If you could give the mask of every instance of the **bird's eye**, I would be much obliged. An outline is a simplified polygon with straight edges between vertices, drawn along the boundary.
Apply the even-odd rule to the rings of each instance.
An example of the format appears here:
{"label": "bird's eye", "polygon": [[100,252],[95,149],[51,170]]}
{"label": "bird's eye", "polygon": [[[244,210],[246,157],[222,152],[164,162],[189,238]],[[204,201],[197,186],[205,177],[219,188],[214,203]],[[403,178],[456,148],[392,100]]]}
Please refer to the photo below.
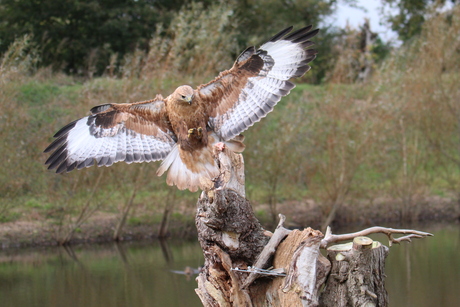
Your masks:
{"label": "bird's eye", "polygon": [[185,95],[181,95],[182,99],[185,99],[187,97]]}

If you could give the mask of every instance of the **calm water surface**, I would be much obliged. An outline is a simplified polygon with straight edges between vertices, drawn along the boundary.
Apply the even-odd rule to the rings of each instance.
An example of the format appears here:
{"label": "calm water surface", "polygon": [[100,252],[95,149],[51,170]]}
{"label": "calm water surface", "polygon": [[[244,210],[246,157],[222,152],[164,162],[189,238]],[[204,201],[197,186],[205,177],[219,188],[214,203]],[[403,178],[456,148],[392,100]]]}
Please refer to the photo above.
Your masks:
{"label": "calm water surface", "polygon": [[[203,258],[198,242],[180,242],[171,241],[162,246],[159,242],[82,246],[77,246],[70,249],[59,248],[10,250],[0,251],[0,307],[41,306],[97,307],[106,306],[172,306],[202,306],[194,291],[196,284],[194,278],[188,279],[183,275],[172,273],[171,270],[183,270],[186,266],[195,267],[202,265]],[[419,229],[435,233],[435,237],[392,247],[386,263],[386,286],[390,296],[390,306],[460,306],[460,225],[447,226],[438,227],[424,227]],[[385,236],[377,236],[373,238],[387,244]]]}

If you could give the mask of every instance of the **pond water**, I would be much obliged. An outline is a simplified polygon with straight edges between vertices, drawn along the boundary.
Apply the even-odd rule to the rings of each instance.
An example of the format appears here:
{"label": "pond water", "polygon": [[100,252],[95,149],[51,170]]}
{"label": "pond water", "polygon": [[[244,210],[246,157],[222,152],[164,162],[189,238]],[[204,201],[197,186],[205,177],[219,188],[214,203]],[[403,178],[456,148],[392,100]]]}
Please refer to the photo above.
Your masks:
{"label": "pond water", "polygon": [[[165,244],[155,241],[147,243],[130,243],[103,245],[77,246],[70,248],[13,249],[0,251],[0,307],[57,306],[84,307],[119,306],[165,306],[169,307],[182,306],[202,306],[194,291],[196,284],[195,280],[184,275],[173,273],[172,270],[180,271],[187,267],[196,268],[202,264],[203,259],[198,242],[185,242],[169,241]],[[460,225],[445,226],[439,227],[424,227],[419,229],[435,233],[434,237],[392,247],[386,262],[386,287],[390,296],[390,306],[460,306]],[[387,244],[386,237],[380,235],[373,238]]]}

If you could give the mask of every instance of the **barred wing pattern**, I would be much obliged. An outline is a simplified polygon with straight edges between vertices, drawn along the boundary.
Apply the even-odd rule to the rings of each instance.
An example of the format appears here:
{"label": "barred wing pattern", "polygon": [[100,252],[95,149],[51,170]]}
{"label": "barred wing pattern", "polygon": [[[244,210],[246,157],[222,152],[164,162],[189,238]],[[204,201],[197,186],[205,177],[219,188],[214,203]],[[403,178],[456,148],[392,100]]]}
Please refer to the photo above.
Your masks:
{"label": "barred wing pattern", "polygon": [[56,173],[68,172],[74,169],[80,169],[92,166],[95,162],[100,166],[109,166],[116,162],[123,161],[127,163],[138,162],[147,162],[165,159],[176,142],[176,138],[168,125],[168,118],[165,111],[164,101],[160,95],[153,100],[129,104],[108,104],[94,107],[90,116],[79,119],[65,126],[53,136],[57,139],[46,148],[45,152],[53,152],[46,162],[48,169],[56,169]]}
{"label": "barred wing pattern", "polygon": [[216,78],[207,84],[201,85],[195,90],[189,85],[181,85],[170,95],[165,98],[158,94],[155,99],[136,103],[116,104],[105,104],[93,108],[90,115],[70,123],[56,133],[55,140],[44,151],[52,153],[46,162],[48,169],[56,169],[57,173],[68,172],[74,169],[80,169],[94,165],[109,166],[122,160],[128,163],[164,160],[156,174],[161,175],[168,170],[167,183],[176,186],[180,189],[195,191],[199,188],[206,190],[213,186],[215,178],[219,175],[220,170],[214,158],[214,145],[222,141],[232,150],[242,151],[245,147],[238,138],[241,133],[260,120],[273,110],[274,106],[296,86],[289,79],[303,76],[311,67],[307,64],[316,57],[316,51],[308,48],[314,44],[309,40],[319,32],[310,26],[292,32],[292,26],[280,32],[259,48],[248,47],[236,60],[232,68],[223,72]]}
{"label": "barred wing pattern", "polygon": [[209,125],[223,140],[230,140],[266,116],[280,100],[284,96],[288,95],[295,86],[289,79],[295,77],[302,77],[311,67],[307,64],[316,57],[317,50],[307,48],[315,44],[308,40],[317,34],[318,30],[312,30],[312,25],[291,33],[292,27],[287,28],[276,35],[258,49],[251,47],[245,50],[237,59],[232,69],[221,73],[219,77],[209,83],[198,88],[200,95],[211,107]]}

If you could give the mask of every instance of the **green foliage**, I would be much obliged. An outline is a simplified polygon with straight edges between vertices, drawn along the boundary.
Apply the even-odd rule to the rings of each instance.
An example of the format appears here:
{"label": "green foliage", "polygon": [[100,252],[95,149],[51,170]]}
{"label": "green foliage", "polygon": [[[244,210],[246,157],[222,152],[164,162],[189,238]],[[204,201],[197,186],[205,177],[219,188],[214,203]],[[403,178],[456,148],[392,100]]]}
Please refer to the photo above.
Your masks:
{"label": "green foliage", "polygon": [[391,26],[392,30],[398,33],[400,39],[405,42],[409,40],[413,37],[420,34],[424,23],[431,10],[435,10],[445,5],[447,2],[456,3],[456,0],[385,0],[381,0],[384,4],[393,10],[396,10],[396,14],[387,13],[386,20]]}
{"label": "green foliage", "polygon": [[42,208],[42,203],[36,199],[34,198],[28,200],[23,204],[27,207],[32,208]]}
{"label": "green foliage", "polygon": [[0,214],[0,223],[4,223],[11,222],[18,220],[21,218],[21,213],[17,212],[10,212],[7,214],[6,215],[5,212],[2,214]]}
{"label": "green foliage", "polygon": [[21,77],[34,71],[36,65],[40,60],[37,54],[36,46],[31,41],[31,35],[25,35],[20,38],[16,39],[13,43],[9,44],[5,52],[1,52],[0,73],[0,81],[4,82],[10,80],[16,79]]}
{"label": "green foliage", "polygon": [[127,222],[127,224],[133,226],[137,226],[142,225],[142,222],[140,218],[138,217],[130,217]]}
{"label": "green foliage", "polygon": [[[413,204],[413,196],[432,193],[448,195],[459,189],[460,160],[458,127],[460,115],[458,90],[460,62],[457,39],[460,32],[459,13],[457,9],[428,20],[419,38],[388,58],[369,82],[364,84],[331,84],[318,86],[299,84],[288,97],[284,98],[270,115],[245,133],[247,147],[245,153],[248,198],[256,203],[269,204],[269,212],[260,213],[265,220],[275,216],[277,203],[292,199],[313,198],[328,211],[334,201],[392,196]],[[167,186],[163,177],[159,178],[155,174],[158,163],[147,165],[139,177],[141,165],[117,163],[109,168],[92,168],[61,175],[48,172],[43,164],[47,157],[42,152],[58,128],[84,115],[92,106],[104,103],[122,103],[148,99],[159,93],[167,95],[178,85],[186,83],[199,84],[220,65],[228,65],[233,59],[221,53],[212,54],[238,39],[236,29],[207,47],[206,37],[232,26],[231,6],[190,4],[189,9],[176,16],[174,25],[160,28],[175,33],[174,39],[151,40],[150,50],[162,50],[162,58],[155,60],[155,52],[136,54],[125,57],[122,77],[108,76],[82,81],[76,78],[52,73],[46,69],[34,70],[36,59],[30,40],[22,38],[12,45],[1,60],[0,91],[0,154],[4,160],[0,167],[0,216],[3,221],[34,213],[44,218],[55,219],[58,226],[66,223],[91,201],[91,207],[113,213],[127,203],[137,181],[139,189],[133,202],[134,216],[128,223],[150,222],[144,217],[151,215],[154,223],[162,216],[165,206],[173,207],[172,220],[193,225],[193,208],[199,193],[191,193]],[[94,195],[93,190],[101,172],[105,172]],[[190,36],[196,37],[198,46],[192,50]],[[194,73],[192,66],[199,66],[200,72],[193,77]],[[185,19],[190,25],[178,23]],[[189,61],[197,61],[187,67]]]}
{"label": "green foliage", "polygon": [[[213,73],[229,68],[233,59],[246,47],[251,44],[258,44],[290,25],[301,27],[310,24],[318,26],[321,20],[332,13],[337,0],[308,0],[282,1],[276,0],[264,1],[260,0],[244,1],[204,1],[177,0],[173,1],[127,0],[95,1],[7,0],[0,5],[0,53],[4,53],[10,44],[22,35],[33,34],[31,38],[40,52],[42,67],[52,66],[54,70],[87,76],[100,75],[108,69],[109,74],[117,73],[120,67],[129,68],[128,62],[138,67],[149,52],[147,61],[164,63],[167,53],[170,60],[166,62],[181,69],[180,73],[198,75],[204,71],[209,73],[212,66]],[[321,75],[314,78],[321,81]],[[121,71],[125,76],[127,71]]]}
{"label": "green foliage", "polygon": [[378,36],[375,41],[373,46],[372,47],[372,51],[374,56],[377,63],[380,63],[389,56],[392,49],[388,42],[385,42]]}
{"label": "green foliage", "polygon": [[59,87],[54,84],[48,84],[32,82],[31,83],[27,83],[21,86],[18,101],[25,103],[29,103],[31,106],[44,104],[42,103],[51,100],[51,98],[59,93]]}
{"label": "green foliage", "polygon": [[459,189],[458,171],[460,167],[460,121],[460,111],[458,86],[460,79],[458,72],[460,67],[460,55],[458,51],[458,44],[452,43],[456,41],[460,30],[460,7],[456,6],[453,10],[438,15],[426,21],[419,38],[398,51],[382,68],[378,79],[379,83],[378,87],[389,108],[393,108],[395,115],[395,125],[399,125],[399,135],[395,135],[395,140],[399,140],[400,156],[399,164],[401,168],[399,172],[395,172],[394,182],[398,182],[398,186],[394,188],[396,193],[408,204],[413,202],[411,194],[421,193],[421,182],[435,182],[440,185],[439,178],[443,178],[450,186],[451,192]]}
{"label": "green foliage", "polygon": [[269,204],[274,200],[295,198],[295,189],[307,190],[307,195],[322,204],[326,214],[330,212],[334,204],[340,204],[349,199],[353,200],[388,196],[402,200],[401,214],[406,218],[414,218],[413,207],[417,196],[430,194],[429,189],[436,189],[455,193],[459,186],[460,152],[459,121],[460,115],[458,94],[460,55],[454,42],[460,30],[460,12],[458,8],[427,21],[420,38],[410,46],[403,48],[388,58],[370,81],[365,84],[331,84],[319,87],[299,86],[302,91],[300,97],[295,91],[278,105],[273,113],[246,133],[249,146],[245,152],[247,180],[252,183],[248,189],[250,199]]}
{"label": "green foliage", "polygon": [[236,3],[235,12],[239,21],[237,25],[240,40],[243,46],[260,43],[260,41],[268,38],[287,26],[292,25],[298,28],[311,24],[317,27],[325,16],[331,15],[337,0],[300,0],[286,1],[270,0],[268,1],[254,0],[249,1],[240,1]]}
{"label": "green foliage", "polygon": [[[201,3],[192,2],[174,16],[169,26],[163,25],[158,31],[156,37],[150,41],[150,51],[143,60],[145,64],[140,76],[147,77],[158,76],[159,72],[177,80],[178,75],[186,77],[188,82],[200,80],[207,82],[221,71],[228,69],[232,66],[234,59],[233,55],[240,51],[241,47],[237,43],[234,23],[238,23],[238,18],[234,16],[233,10],[234,2],[229,1],[225,3],[217,2],[206,7]],[[159,32],[165,32],[167,37],[160,37]]]}
{"label": "green foliage", "polygon": [[117,52],[121,57],[128,52],[132,52],[136,46],[147,48],[149,39],[157,23],[167,21],[169,12],[180,9],[181,1],[160,1],[138,0],[83,1],[24,0],[20,1],[4,0],[0,8],[0,52],[4,52],[17,37],[26,34],[33,33],[35,42],[39,45],[44,66],[52,65],[56,68],[75,73],[82,70],[87,71],[94,65],[99,73],[107,64],[109,55]]}
{"label": "green foliage", "polygon": [[[260,44],[281,30],[292,24],[295,28],[300,28],[310,24],[317,29],[324,19],[332,14],[338,1],[336,0],[301,0],[287,1],[271,0],[267,1],[255,0],[249,1],[238,1],[235,7],[235,13],[238,21],[236,24],[240,50],[247,46]],[[319,83],[323,81],[327,71],[332,68],[334,62],[333,58],[337,55],[331,53],[333,42],[336,32],[334,28],[330,28],[326,26],[322,26],[319,33],[315,38],[315,48],[319,51],[317,59],[310,64],[313,68],[309,74],[304,77],[305,81],[313,83]],[[345,2],[354,2],[348,0]]]}
{"label": "green foliage", "polygon": [[[332,45],[332,49],[324,52],[329,53],[328,64],[328,68],[324,71],[324,76],[327,82],[340,83],[352,83],[362,81],[366,82],[369,78],[371,74],[377,67],[389,54],[391,50],[390,44],[383,42],[377,33],[372,32],[369,21],[365,20],[361,26],[357,29],[349,27],[348,26],[344,29],[336,29],[335,32],[330,31],[330,39],[332,40],[325,48]],[[325,65],[319,65],[324,68]]]}

